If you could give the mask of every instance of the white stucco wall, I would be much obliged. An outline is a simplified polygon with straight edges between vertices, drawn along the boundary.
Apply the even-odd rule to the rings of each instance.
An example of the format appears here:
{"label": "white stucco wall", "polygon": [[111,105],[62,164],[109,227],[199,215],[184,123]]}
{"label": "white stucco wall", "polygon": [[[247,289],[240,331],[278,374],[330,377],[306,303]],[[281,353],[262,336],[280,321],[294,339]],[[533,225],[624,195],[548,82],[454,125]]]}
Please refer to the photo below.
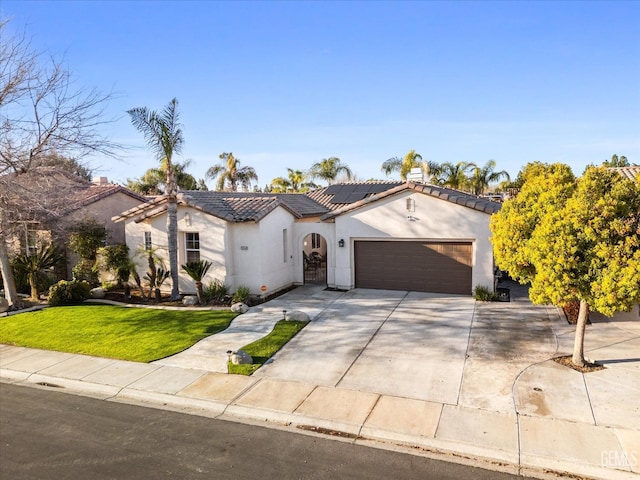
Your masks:
{"label": "white stucco wall", "polygon": [[294,281],[293,234],[294,216],[283,208],[277,208],[260,222],[262,274],[261,280],[263,285],[267,287],[265,295],[291,285]]}
{"label": "white stucco wall", "polygon": [[[493,287],[493,260],[489,226],[490,215],[410,190],[337,217],[335,223],[310,220],[296,221],[292,214],[283,208],[277,208],[258,223],[229,223],[189,207],[178,207],[179,265],[185,263],[185,232],[200,232],[200,257],[214,263],[203,283],[207,284],[215,278],[225,281],[232,293],[240,285],[247,285],[255,295],[269,294],[290,285],[304,283],[303,258],[304,238],[311,233],[319,233],[326,242],[327,256],[327,284],[331,287],[349,289],[354,287],[353,243],[357,240],[386,240],[464,241],[473,243],[472,284]],[[153,244],[168,265],[166,229],[166,214],[137,223],[130,219],[125,224],[127,243],[132,253],[136,252],[144,242],[144,231],[151,231]],[[193,281],[180,271],[180,292],[191,293],[195,291]],[[407,197],[415,200],[414,222],[407,219]],[[143,275],[147,268],[144,256],[138,258],[139,274]],[[283,232],[286,228],[287,253],[284,252]],[[346,245],[341,248],[337,245],[341,238]],[[190,216],[190,226],[185,219],[185,213]],[[268,289],[264,292],[260,291],[263,285]],[[171,288],[168,281],[165,289]]]}
{"label": "white stucco wall", "polygon": [[320,234],[326,243],[327,271],[327,284],[331,287],[335,286],[335,254],[337,246],[335,232],[335,224],[330,222],[321,222],[304,221],[295,223],[293,227],[294,233],[293,268],[294,266],[294,283],[299,284],[304,284],[304,267],[303,262],[304,240],[306,236],[312,233],[316,233]]}
{"label": "white stucco wall", "polygon": [[[283,208],[277,208],[257,223],[252,222],[229,224],[230,238],[230,253],[228,257],[232,263],[229,267],[230,274],[228,284],[232,287],[232,291],[240,285],[245,285],[249,287],[253,295],[268,295],[288,286],[294,282],[294,263],[293,232],[294,216]],[[265,291],[260,290],[262,286],[266,287]]]}
{"label": "white stucco wall", "polygon": [[[200,241],[200,259],[212,261],[212,266],[202,282],[206,285],[215,279],[227,282],[227,269],[228,263],[227,256],[229,240],[225,221],[204,213],[190,207],[179,206],[177,215],[178,221],[178,252],[179,288],[181,293],[195,293],[195,285],[192,279],[181,270],[180,266],[186,263],[185,240],[185,232],[198,232]],[[135,257],[138,272],[142,278],[148,269],[146,257],[142,251],[144,245],[144,232],[151,232],[152,245],[157,255],[164,260],[166,268],[169,268],[166,227],[166,215],[161,215],[137,223],[132,219],[125,220],[126,242],[130,251],[130,255]],[[171,283],[168,279],[163,286],[162,290],[171,290]],[[189,222],[185,219],[188,213]]]}
{"label": "white stucco wall", "polygon": [[[345,248],[336,248],[335,269],[335,287],[347,289],[353,288],[355,276],[353,258],[353,245],[355,240],[383,240],[392,238],[397,239],[435,241],[464,241],[473,242],[472,285],[484,285],[493,289],[493,259],[489,226],[490,215],[418,192],[400,192],[400,193],[349,213],[337,217],[335,223],[335,240],[345,239]],[[410,213],[416,221],[408,221],[407,198],[415,199],[415,211]]]}

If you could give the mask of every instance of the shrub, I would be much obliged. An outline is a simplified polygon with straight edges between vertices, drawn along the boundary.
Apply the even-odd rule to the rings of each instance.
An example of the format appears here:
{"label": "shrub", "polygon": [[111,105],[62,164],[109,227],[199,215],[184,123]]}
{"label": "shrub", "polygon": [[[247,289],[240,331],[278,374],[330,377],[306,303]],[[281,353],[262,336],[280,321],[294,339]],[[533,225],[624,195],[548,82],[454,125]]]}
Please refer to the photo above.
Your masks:
{"label": "shrub", "polygon": [[249,287],[245,285],[241,285],[237,287],[237,288],[232,298],[232,303],[236,303],[240,302],[247,303],[250,296],[251,295]]}
{"label": "shrub", "polygon": [[85,281],[89,283],[90,285],[95,286],[99,285],[99,272],[97,264],[94,260],[82,259],[72,268],[73,280],[80,282]]}
{"label": "shrub", "polygon": [[494,301],[498,298],[496,293],[492,292],[489,288],[484,286],[479,285],[474,288],[474,298],[479,301]]}
{"label": "shrub", "polygon": [[223,302],[225,297],[229,292],[229,287],[220,280],[216,278],[214,281],[209,283],[203,290],[203,298],[205,302],[211,302],[211,301],[219,303]]}
{"label": "shrub", "polygon": [[99,223],[94,220],[87,220],[76,225],[71,233],[69,237],[69,245],[70,249],[79,255],[83,259],[95,261],[98,249],[104,245],[107,234],[105,225]]}
{"label": "shrub", "polygon": [[105,269],[115,274],[118,286],[121,286],[128,282],[131,272],[134,267],[132,260],[129,257],[129,250],[126,244],[118,244],[114,245],[108,246],[102,248],[98,251],[102,256]]}
{"label": "shrub", "polygon": [[67,281],[63,280],[50,287],[48,303],[52,306],[69,305],[79,303],[89,298],[91,287],[89,283],[85,281]]}
{"label": "shrub", "polygon": [[101,288],[106,292],[111,292],[116,290],[119,288],[117,283],[115,282],[111,282],[103,281],[101,285]]}

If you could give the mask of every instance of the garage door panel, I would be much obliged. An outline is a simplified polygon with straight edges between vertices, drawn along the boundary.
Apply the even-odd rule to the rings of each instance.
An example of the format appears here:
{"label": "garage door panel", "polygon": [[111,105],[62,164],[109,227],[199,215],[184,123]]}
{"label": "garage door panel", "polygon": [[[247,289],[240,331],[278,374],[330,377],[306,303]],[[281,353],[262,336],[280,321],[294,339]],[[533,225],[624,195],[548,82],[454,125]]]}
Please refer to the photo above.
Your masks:
{"label": "garage door panel", "polygon": [[454,293],[467,295],[471,293],[472,244],[467,242],[430,242],[400,241],[355,241],[354,246],[355,274],[355,287],[419,291],[439,293]]}

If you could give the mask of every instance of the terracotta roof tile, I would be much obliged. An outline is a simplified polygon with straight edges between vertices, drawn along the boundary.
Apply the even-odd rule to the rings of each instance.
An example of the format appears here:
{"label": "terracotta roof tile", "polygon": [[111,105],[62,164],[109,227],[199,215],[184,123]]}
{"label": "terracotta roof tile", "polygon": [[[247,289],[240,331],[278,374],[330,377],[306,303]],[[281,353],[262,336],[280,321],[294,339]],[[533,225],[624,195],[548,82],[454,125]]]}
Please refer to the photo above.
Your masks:
{"label": "terracotta roof tile", "polygon": [[623,167],[612,167],[609,169],[616,171],[626,178],[640,182],[640,166],[634,165],[635,166]]}

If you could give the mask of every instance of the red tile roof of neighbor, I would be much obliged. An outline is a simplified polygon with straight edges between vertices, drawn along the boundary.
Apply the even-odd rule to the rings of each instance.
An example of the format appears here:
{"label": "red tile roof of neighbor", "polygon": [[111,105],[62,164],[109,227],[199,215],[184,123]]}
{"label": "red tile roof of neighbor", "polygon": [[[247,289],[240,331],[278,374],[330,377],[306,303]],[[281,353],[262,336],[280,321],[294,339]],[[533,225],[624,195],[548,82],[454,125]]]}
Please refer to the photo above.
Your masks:
{"label": "red tile roof of neighbor", "polygon": [[90,184],[84,188],[79,189],[70,196],[67,213],[91,204],[115,194],[122,193],[142,203],[147,203],[148,199],[142,195],[136,193],[123,186],[114,184],[100,185]]}
{"label": "red tile roof of neighbor", "polygon": [[623,167],[610,167],[610,169],[616,171],[626,178],[640,182],[640,166],[634,165],[635,166]]}
{"label": "red tile roof of neighbor", "polygon": [[[413,190],[436,198],[489,214],[497,212],[501,205],[495,202],[462,192],[437,186],[407,182],[363,182],[337,184],[304,193],[275,194],[270,193],[200,191],[181,191],[178,196],[178,203],[195,208],[230,222],[257,222],[279,206],[284,208],[297,218],[320,217],[321,220],[326,220],[386,197],[409,190]],[[166,209],[166,199],[160,198],[146,204],[135,207],[113,218],[114,221],[121,221],[135,216],[137,222],[163,213]]]}
{"label": "red tile roof of neighbor", "polygon": [[44,196],[48,193],[60,205],[59,214],[66,215],[85,206],[92,204],[102,199],[118,193],[122,193],[142,203],[148,202],[147,198],[119,185],[104,183],[96,184],[68,172],[55,167],[38,167],[22,174],[10,174],[9,180],[21,186],[21,188]]}

